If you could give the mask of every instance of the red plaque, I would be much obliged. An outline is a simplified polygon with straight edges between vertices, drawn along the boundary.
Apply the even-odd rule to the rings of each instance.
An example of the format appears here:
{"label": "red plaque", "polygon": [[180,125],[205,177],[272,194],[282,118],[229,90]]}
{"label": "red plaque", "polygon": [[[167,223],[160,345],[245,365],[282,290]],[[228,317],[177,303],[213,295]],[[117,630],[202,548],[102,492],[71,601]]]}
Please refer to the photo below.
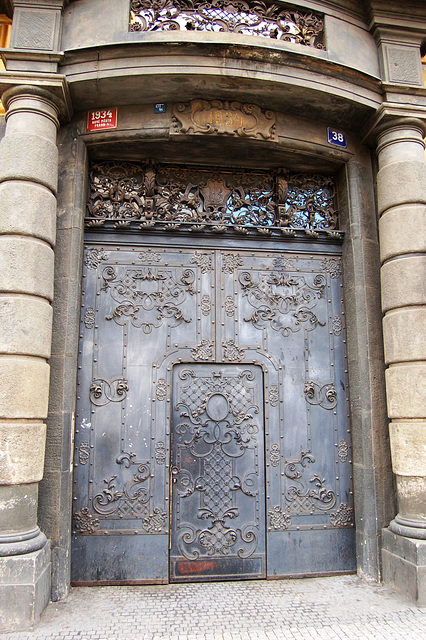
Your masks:
{"label": "red plaque", "polygon": [[116,129],[117,125],[118,107],[103,109],[89,111],[87,118],[87,131],[93,131],[109,129]]}

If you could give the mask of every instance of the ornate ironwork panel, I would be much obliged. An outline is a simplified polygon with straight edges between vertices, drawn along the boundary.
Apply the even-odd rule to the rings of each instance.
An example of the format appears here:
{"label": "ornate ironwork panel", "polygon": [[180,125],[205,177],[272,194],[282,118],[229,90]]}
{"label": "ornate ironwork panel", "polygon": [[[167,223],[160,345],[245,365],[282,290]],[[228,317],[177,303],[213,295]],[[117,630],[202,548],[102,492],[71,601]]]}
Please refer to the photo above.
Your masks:
{"label": "ornate ironwork panel", "polygon": [[[137,163],[111,161],[93,165],[90,174],[90,188],[86,221],[89,228],[101,227],[118,229],[182,231],[223,233],[230,230],[246,235],[250,233],[291,236],[303,231],[311,238],[323,236],[340,237],[337,227],[338,218],[335,206],[335,186],[333,178],[310,174],[293,174],[284,170],[268,173],[259,171],[203,169],[167,166],[151,162]],[[104,259],[100,253],[93,252],[87,259],[92,269]]]}
{"label": "ornate ironwork panel", "polygon": [[305,13],[292,7],[260,0],[155,0],[131,0],[129,31],[174,31],[178,30],[224,32],[270,38],[299,44],[325,50],[323,29],[324,25],[322,16],[312,12]]}
{"label": "ornate ironwork panel", "polygon": [[172,517],[170,561],[171,581],[229,579],[238,577],[259,578],[266,576],[265,549],[264,441],[263,416],[263,391],[262,368],[250,365],[181,365],[175,367],[173,386],[172,475]]}
{"label": "ornate ironwork panel", "polygon": [[[355,568],[351,450],[342,273],[339,246],[296,240],[286,252],[281,241],[266,237],[261,244],[253,238],[230,242],[187,236],[173,245],[160,234],[150,236],[149,245],[132,243],[132,234],[118,244],[96,242],[94,233],[84,256],[74,467],[73,582],[167,582],[170,569],[173,580],[300,575],[351,570]],[[179,206],[178,199],[205,198],[212,216],[219,211],[219,195],[201,195],[208,174],[194,169],[197,179],[187,181],[191,170],[171,168],[155,174],[158,186],[180,185],[174,213],[187,215],[191,205]],[[104,206],[114,209],[111,194],[115,196],[117,221],[129,203],[137,202],[120,182],[110,183],[110,196],[93,196],[90,206],[100,215]],[[145,184],[146,171],[129,177]],[[143,199],[161,193],[147,187]],[[220,187],[231,190],[231,180]],[[186,179],[186,198],[181,193]]]}

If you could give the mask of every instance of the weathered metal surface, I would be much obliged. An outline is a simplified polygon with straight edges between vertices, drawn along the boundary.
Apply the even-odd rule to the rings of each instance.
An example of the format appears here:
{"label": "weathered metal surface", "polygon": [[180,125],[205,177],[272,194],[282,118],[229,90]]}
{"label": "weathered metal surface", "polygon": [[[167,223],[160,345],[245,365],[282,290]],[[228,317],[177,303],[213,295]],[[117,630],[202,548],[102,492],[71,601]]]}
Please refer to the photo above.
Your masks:
{"label": "weathered metal surface", "polygon": [[173,382],[172,471],[172,502],[170,576],[172,581],[228,579],[240,577],[261,578],[266,577],[265,550],[264,441],[263,414],[263,384],[261,367],[216,364],[190,365],[175,366]]}
{"label": "weathered metal surface", "polygon": [[[283,252],[278,244],[265,239],[262,250],[240,241],[239,250],[199,243],[170,249],[163,237],[150,245],[92,243],[86,248],[83,283],[78,412],[76,419],[73,576],[75,581],[168,580],[170,534],[172,547],[171,558],[172,579],[184,580],[264,576],[264,536],[267,540],[267,576],[300,575],[354,570],[353,507],[350,433],[341,262],[334,246],[328,254],[315,252],[321,248],[299,244],[295,252]],[[237,424],[226,381],[246,371],[253,377],[253,412],[253,433],[249,433],[246,420]],[[228,488],[215,507],[211,501],[217,486],[205,477],[215,473]],[[244,476],[256,467],[255,499],[245,492]],[[215,373],[222,378],[222,389],[214,393],[206,390]],[[248,443],[243,455],[229,463],[239,439]],[[245,523],[224,514],[228,499]],[[170,464],[171,421],[174,429],[173,477]],[[189,403],[189,389],[204,389]],[[185,489],[182,468],[192,477]],[[234,433],[232,445],[224,447],[229,433]],[[170,476],[177,480],[171,493]]]}

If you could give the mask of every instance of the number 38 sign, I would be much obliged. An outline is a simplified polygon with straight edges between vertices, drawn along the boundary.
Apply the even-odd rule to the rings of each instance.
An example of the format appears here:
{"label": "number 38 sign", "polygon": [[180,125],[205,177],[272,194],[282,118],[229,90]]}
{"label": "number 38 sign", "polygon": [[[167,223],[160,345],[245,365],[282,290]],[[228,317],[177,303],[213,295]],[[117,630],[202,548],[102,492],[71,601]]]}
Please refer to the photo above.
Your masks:
{"label": "number 38 sign", "polygon": [[343,132],[339,132],[329,127],[328,128],[327,130],[328,134],[328,142],[335,145],[339,146],[343,148],[346,148],[347,144],[346,143],[346,136]]}
{"label": "number 38 sign", "polygon": [[88,112],[87,123],[87,131],[93,131],[109,129],[113,129],[117,128],[117,124],[118,108],[117,107],[113,108],[94,110]]}

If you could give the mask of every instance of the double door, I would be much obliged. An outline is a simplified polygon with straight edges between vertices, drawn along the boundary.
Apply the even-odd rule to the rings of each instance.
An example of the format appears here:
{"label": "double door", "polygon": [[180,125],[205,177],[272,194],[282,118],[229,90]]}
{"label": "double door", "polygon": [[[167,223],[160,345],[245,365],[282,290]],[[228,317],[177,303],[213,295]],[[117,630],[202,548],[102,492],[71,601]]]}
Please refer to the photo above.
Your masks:
{"label": "double door", "polygon": [[319,254],[304,245],[290,252],[274,243],[233,248],[183,245],[172,246],[162,237],[147,246],[93,242],[85,247],[74,464],[73,583],[135,583],[271,577],[352,571],[355,567],[351,463],[341,264],[337,246]]}

